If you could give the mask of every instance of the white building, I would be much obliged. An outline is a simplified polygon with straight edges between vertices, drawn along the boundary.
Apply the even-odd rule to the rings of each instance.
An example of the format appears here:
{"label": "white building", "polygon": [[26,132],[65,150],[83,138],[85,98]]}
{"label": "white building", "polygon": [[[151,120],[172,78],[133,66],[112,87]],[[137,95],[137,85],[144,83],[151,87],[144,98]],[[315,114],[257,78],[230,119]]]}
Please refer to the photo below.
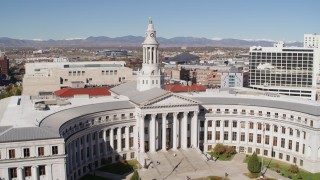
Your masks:
{"label": "white building", "polygon": [[319,35],[315,33],[316,34],[304,34],[304,47],[308,48],[312,47],[310,48],[316,48],[320,47],[320,35]]}
{"label": "white building", "polygon": [[115,61],[97,62],[92,61],[88,62],[58,62],[30,63],[26,63],[25,66],[26,72],[23,79],[23,95],[37,95],[41,92],[51,92],[67,87],[71,87],[75,83],[81,82],[81,84],[88,85],[100,86],[105,85],[115,85],[132,80],[135,78],[132,73],[132,69],[125,67],[125,62],[121,61]]}
{"label": "white building", "polygon": [[250,80],[249,84],[252,88],[265,91],[275,92],[291,96],[295,96],[315,100],[316,98],[317,74],[319,73],[320,49],[316,48],[285,47],[283,42],[280,42],[273,47],[250,47]]}
{"label": "white building", "polygon": [[[36,100],[26,96],[17,96],[0,100],[0,178],[5,179],[64,179],[75,180],[106,164],[128,159],[137,159],[143,165],[145,159],[149,156],[146,152],[156,153],[160,151],[187,149],[193,148],[198,154],[200,148],[205,153],[209,152],[218,142],[234,146],[239,153],[246,153],[250,154],[256,151],[259,155],[280,160],[289,163],[295,163],[301,168],[311,172],[320,172],[320,111],[320,103],[306,100],[290,98],[275,94],[248,89],[231,89],[227,91],[220,90],[194,93],[175,94],[162,89],[161,73],[148,73],[158,69],[157,55],[152,61],[149,55],[145,52],[143,67],[137,80],[122,84],[112,89],[112,95],[108,97],[57,99]],[[153,46],[153,52],[157,51],[157,45],[144,43],[143,48]],[[43,110],[36,110],[39,105],[48,106]],[[150,20],[149,27],[153,25]]]}
{"label": "white building", "polygon": [[221,88],[232,87],[243,87],[243,73],[241,72],[221,72]]}

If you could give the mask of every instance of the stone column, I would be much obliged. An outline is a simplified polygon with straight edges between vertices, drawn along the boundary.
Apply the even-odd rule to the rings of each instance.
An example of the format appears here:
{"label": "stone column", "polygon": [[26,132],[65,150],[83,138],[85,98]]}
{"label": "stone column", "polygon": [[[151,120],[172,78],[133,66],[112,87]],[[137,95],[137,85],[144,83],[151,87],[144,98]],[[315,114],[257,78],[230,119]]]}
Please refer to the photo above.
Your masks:
{"label": "stone column", "polygon": [[187,138],[188,136],[187,131],[188,133],[187,128],[188,121],[187,117],[188,119],[188,113],[190,112],[184,112],[182,121],[181,126],[181,132],[182,130],[181,139],[181,145],[182,149],[187,149]]}
{"label": "stone column", "polygon": [[130,126],[126,126],[125,129],[125,149],[128,150],[130,149],[129,143],[130,145],[129,140],[130,140],[129,129]]}
{"label": "stone column", "polygon": [[199,147],[198,140],[199,135],[197,134],[199,133],[198,130],[198,112],[200,111],[194,111],[193,117],[192,120],[193,124],[192,125],[192,146],[195,147]]}
{"label": "stone column", "polygon": [[[107,152],[106,147],[107,138],[106,135],[106,130],[103,130],[103,144],[102,142],[103,146],[103,156],[107,155],[106,154],[106,150]],[[78,152],[78,154],[79,154],[79,153]]]}
{"label": "stone column", "polygon": [[213,128],[212,135],[212,141],[215,145],[216,139],[216,120],[213,120],[212,123],[212,130]]}
{"label": "stone column", "polygon": [[45,167],[46,177],[47,175],[47,180],[52,180],[52,165],[51,164],[47,164]]}
{"label": "stone column", "polygon": [[121,139],[122,141],[121,135],[122,131],[121,133],[122,128],[120,127],[118,127],[117,130],[117,147],[118,145],[117,150],[119,153],[122,149],[121,144],[122,146]]}
{"label": "stone column", "polygon": [[17,176],[18,180],[24,180],[24,167],[18,167],[17,170]]}
{"label": "stone column", "polygon": [[149,126],[150,124],[150,131],[149,129],[150,134],[149,139],[149,146],[150,152],[155,152],[155,122],[156,114],[151,114],[151,120]]}
{"label": "stone column", "polygon": [[166,151],[166,123],[167,113],[162,113],[162,150],[165,151]]}
{"label": "stone column", "polygon": [[178,117],[177,119],[178,113],[174,112],[173,115],[173,135],[172,133],[173,141],[173,145],[172,149],[175,150],[177,150],[177,125]]}
{"label": "stone column", "polygon": [[145,116],[146,115],[142,114],[140,116],[140,129],[139,133],[140,139],[140,150],[142,153],[145,152],[145,130],[144,132],[145,124]]}
{"label": "stone column", "polygon": [[39,179],[39,175],[38,166],[32,166],[32,174],[33,180],[38,180]]}
{"label": "stone column", "polygon": [[112,127],[109,132],[110,133],[109,135],[110,147],[112,153],[114,150],[114,130]]}

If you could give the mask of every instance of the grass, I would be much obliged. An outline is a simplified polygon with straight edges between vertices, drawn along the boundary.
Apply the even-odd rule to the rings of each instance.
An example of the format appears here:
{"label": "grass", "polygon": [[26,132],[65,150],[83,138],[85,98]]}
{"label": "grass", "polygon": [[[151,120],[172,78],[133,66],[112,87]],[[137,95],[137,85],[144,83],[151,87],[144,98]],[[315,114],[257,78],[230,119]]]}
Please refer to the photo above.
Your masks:
{"label": "grass", "polygon": [[217,176],[210,176],[206,177],[193,179],[194,180],[228,180],[228,178],[221,177]]}
{"label": "grass", "polygon": [[123,161],[112,164],[107,165],[100,168],[98,169],[101,171],[107,172],[115,174],[123,175],[129,172],[131,172],[135,169],[137,169],[138,163],[136,160],[129,160],[127,161]]}
{"label": "grass", "polygon": [[79,179],[82,180],[110,180],[110,179],[102,177],[90,175],[86,175],[81,178]]}
{"label": "grass", "polygon": [[[319,180],[320,178],[320,173],[311,173],[307,171],[300,169],[299,168],[299,172],[296,174],[291,173],[289,170],[290,165],[293,165],[284,162],[264,157],[263,160],[263,164],[265,167],[269,164],[270,160],[271,162],[268,168],[274,171],[280,170],[279,171],[281,172],[279,174],[285,177],[287,177],[291,176],[293,178],[291,179],[297,180],[299,179],[299,175],[302,179],[317,180]],[[244,162],[247,163],[248,163],[249,157],[251,156],[249,156],[245,158]],[[258,157],[260,162],[261,162],[261,157]]]}
{"label": "grass", "polygon": [[218,155],[215,153],[213,152],[215,151],[212,151],[207,153],[212,156],[214,159],[214,160],[218,158],[218,160],[223,161],[228,161],[232,160],[235,154],[233,154],[229,156],[227,156],[227,154]]}

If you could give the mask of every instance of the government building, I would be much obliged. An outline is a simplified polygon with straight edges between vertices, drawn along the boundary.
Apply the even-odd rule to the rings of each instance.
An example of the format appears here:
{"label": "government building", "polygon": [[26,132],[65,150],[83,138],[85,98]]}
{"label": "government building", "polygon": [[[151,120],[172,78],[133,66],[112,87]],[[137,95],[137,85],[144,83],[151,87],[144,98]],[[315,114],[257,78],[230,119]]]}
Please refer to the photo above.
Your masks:
{"label": "government building", "polygon": [[136,79],[110,89],[110,95],[102,96],[76,96],[69,98],[43,98],[27,95],[10,97],[0,101],[0,179],[7,180],[11,179],[18,180],[30,179],[37,180],[75,180],[104,165],[122,160],[136,159],[143,165],[146,158],[152,153],[172,151],[193,150],[199,154],[211,151],[217,143],[221,143],[232,146],[240,153],[251,154],[256,151],[260,156],[276,159],[291,164],[297,164],[300,168],[315,173],[320,171],[320,104],[315,101],[290,97],[273,93],[241,88],[229,88],[217,90],[208,90],[204,92],[193,91],[177,93],[164,90],[163,75],[159,67],[159,44],[156,38],[156,31],[150,18],[143,46],[143,65]]}

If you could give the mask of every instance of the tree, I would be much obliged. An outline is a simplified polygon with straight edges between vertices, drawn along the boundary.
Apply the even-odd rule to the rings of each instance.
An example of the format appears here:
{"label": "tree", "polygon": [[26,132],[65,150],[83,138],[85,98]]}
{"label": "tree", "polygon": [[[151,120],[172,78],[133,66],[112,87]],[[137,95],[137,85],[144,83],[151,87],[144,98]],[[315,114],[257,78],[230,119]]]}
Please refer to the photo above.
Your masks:
{"label": "tree", "polygon": [[297,165],[290,165],[289,170],[290,172],[295,174],[299,172],[299,169]]}
{"label": "tree", "polygon": [[133,175],[131,176],[130,180],[139,180],[139,175],[137,171],[134,171]]}
{"label": "tree", "polygon": [[214,150],[214,151],[217,155],[221,155],[225,153],[226,149],[227,148],[223,145],[219,143],[217,144],[216,145],[213,150]]}
{"label": "tree", "polygon": [[258,158],[255,152],[254,152],[252,156],[249,158],[248,165],[248,170],[252,173],[259,173],[261,170],[261,163],[260,163]]}

